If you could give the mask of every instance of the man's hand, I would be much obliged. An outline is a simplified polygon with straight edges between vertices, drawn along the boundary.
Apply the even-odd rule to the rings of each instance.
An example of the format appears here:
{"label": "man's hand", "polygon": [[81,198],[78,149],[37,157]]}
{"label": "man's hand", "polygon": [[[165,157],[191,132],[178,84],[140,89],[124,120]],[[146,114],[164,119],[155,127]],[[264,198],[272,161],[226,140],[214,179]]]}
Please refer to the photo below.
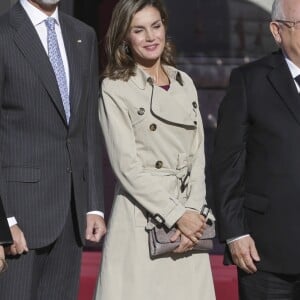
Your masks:
{"label": "man's hand", "polygon": [[23,233],[17,224],[10,227],[11,233],[13,240],[13,244],[9,247],[6,249],[7,254],[12,255],[20,255],[25,252],[25,253],[29,251],[25,237]]}
{"label": "man's hand", "polygon": [[5,254],[4,249],[2,245],[0,245],[0,273],[5,272],[7,268],[7,264],[5,260]]}
{"label": "man's hand", "polygon": [[179,230],[187,237],[193,242],[195,243],[199,240],[202,235],[204,230],[206,227],[206,223],[205,219],[199,212],[187,210],[182,216],[176,223]]}
{"label": "man's hand", "polygon": [[95,214],[87,214],[87,221],[86,236],[86,240],[94,242],[99,242],[103,236],[106,232],[106,228],[104,219],[100,216]]}
{"label": "man's hand", "polygon": [[256,265],[255,267],[255,262],[259,262],[260,260],[254,241],[250,236],[247,236],[232,242],[228,245],[234,263],[240,268],[247,273],[251,274],[256,272],[257,270]]}

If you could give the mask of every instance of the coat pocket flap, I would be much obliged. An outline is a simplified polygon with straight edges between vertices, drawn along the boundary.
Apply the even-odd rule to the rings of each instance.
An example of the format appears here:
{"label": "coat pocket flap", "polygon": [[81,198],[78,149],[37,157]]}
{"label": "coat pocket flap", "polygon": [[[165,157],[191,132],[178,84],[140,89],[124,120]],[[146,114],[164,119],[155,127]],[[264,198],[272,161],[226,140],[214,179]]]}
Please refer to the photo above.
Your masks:
{"label": "coat pocket flap", "polygon": [[5,177],[8,182],[25,182],[32,183],[40,181],[40,177],[41,177],[39,168],[19,167],[7,167],[9,168],[4,168],[2,169]]}
{"label": "coat pocket flap", "polygon": [[263,196],[258,195],[254,194],[246,193],[245,196],[243,207],[244,205],[244,207],[260,213],[264,213],[268,210],[269,204],[269,199]]}

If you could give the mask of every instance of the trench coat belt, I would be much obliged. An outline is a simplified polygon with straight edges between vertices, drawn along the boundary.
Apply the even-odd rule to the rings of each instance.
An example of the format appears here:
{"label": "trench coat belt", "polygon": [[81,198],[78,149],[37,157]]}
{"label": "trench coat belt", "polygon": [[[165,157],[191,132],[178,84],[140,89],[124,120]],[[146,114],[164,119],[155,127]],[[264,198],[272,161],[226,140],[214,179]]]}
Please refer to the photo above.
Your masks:
{"label": "trench coat belt", "polygon": [[178,184],[180,188],[181,194],[185,189],[188,185],[191,169],[191,164],[185,161],[186,162],[181,162],[177,167],[176,169],[168,169],[166,168],[158,170],[156,169],[152,169],[150,170],[146,168],[145,171],[149,171],[152,175],[165,176],[175,176],[178,180]]}
{"label": "trench coat belt", "polygon": [[[187,163],[186,163],[180,164],[177,168],[177,169],[166,169],[157,170],[151,169],[150,173],[153,175],[166,176],[175,176],[177,179],[177,183],[179,187],[178,191],[179,190],[180,190],[182,194],[188,185],[190,176],[191,164]],[[155,226],[151,217],[150,215],[148,218],[148,222],[146,226],[146,230],[150,230]]]}

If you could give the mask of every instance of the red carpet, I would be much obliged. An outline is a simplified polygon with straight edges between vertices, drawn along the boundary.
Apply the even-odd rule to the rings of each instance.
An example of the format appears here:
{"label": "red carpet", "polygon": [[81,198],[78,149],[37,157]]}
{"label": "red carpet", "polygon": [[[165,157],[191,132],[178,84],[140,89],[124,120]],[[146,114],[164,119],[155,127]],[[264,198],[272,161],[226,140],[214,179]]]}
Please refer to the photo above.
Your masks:
{"label": "red carpet", "polygon": [[[222,255],[211,255],[211,261],[213,274],[215,285],[217,300],[238,300],[237,286],[236,271],[235,267],[226,267],[222,265]],[[93,294],[99,269],[101,257],[101,252],[92,252],[86,251],[83,255],[80,286],[79,296],[78,300],[93,300]],[[119,299],[122,300],[131,300],[129,299]]]}

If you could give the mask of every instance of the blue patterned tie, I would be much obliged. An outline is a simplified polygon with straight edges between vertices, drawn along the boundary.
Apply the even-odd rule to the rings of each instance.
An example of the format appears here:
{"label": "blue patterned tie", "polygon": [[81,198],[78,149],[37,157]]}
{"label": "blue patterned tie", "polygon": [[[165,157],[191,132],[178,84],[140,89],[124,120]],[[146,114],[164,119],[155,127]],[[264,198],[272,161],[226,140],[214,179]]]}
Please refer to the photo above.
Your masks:
{"label": "blue patterned tie", "polygon": [[55,29],[55,22],[56,22],[54,18],[48,17],[45,22],[47,29],[48,54],[51,63],[56,77],[59,88],[67,120],[67,123],[69,123],[70,113],[70,107],[69,94],[67,80],[65,71],[62,58],[60,51],[56,34]]}

